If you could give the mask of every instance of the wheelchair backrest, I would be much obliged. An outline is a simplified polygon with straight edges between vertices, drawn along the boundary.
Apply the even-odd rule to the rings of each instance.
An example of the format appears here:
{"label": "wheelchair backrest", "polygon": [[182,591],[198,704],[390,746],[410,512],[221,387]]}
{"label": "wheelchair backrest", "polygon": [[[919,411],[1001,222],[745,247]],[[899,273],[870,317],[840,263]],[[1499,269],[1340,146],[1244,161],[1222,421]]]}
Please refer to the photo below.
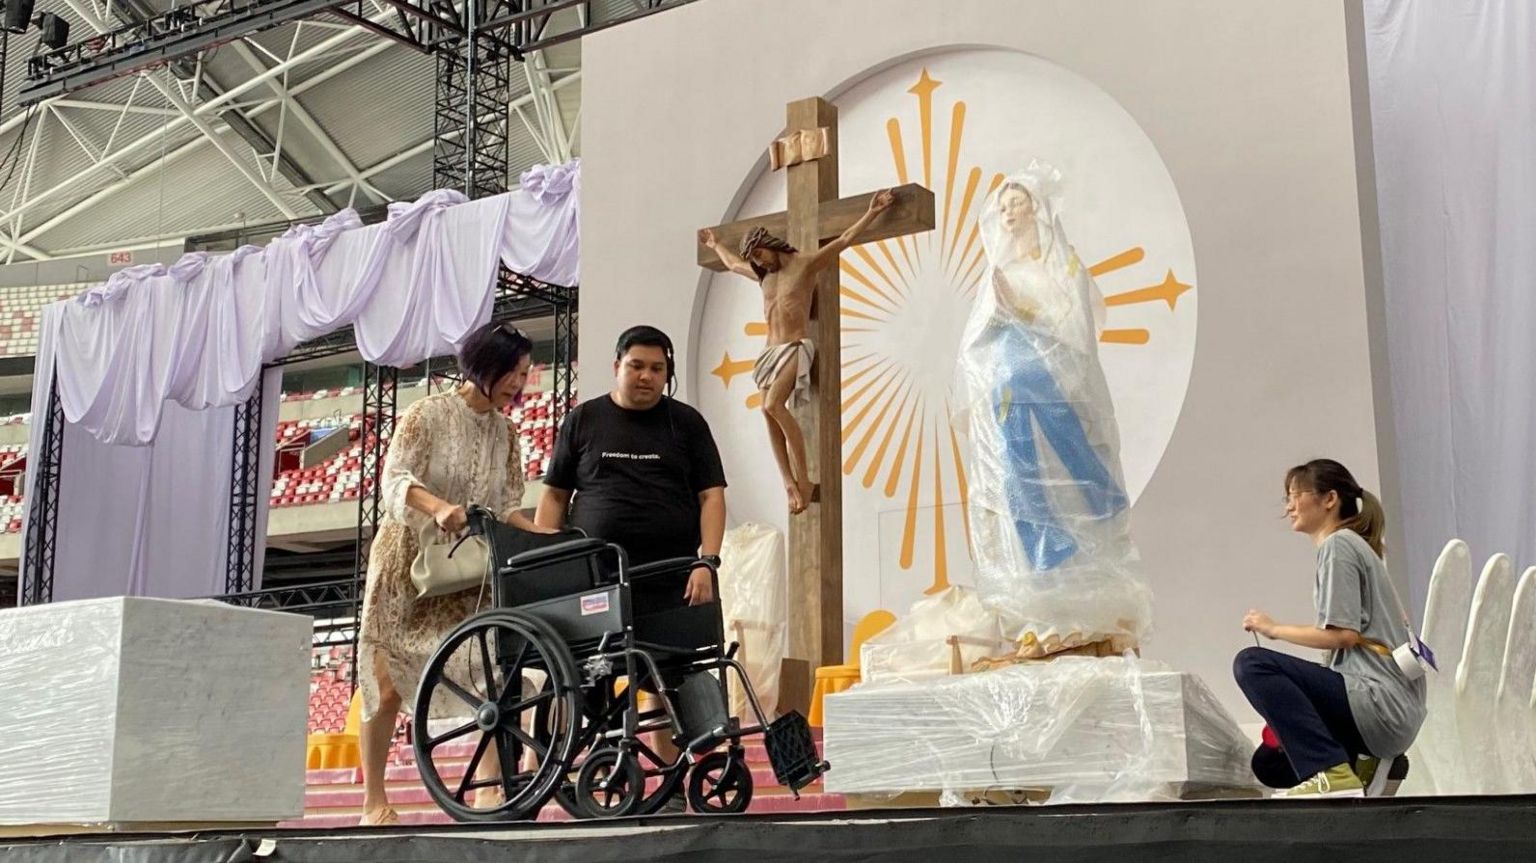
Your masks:
{"label": "wheelchair backrest", "polygon": [[554,534],[534,534],[500,523],[491,525],[488,537],[492,556],[498,605],[510,608],[584,592],[617,580],[617,561],[605,543],[587,538],[580,530],[564,531]]}

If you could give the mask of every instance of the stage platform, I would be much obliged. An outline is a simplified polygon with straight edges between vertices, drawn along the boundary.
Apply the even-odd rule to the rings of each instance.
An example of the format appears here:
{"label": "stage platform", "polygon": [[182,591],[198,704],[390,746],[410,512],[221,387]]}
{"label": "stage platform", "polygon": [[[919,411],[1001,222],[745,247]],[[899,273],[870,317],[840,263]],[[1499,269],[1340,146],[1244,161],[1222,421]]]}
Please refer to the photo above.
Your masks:
{"label": "stage platform", "polygon": [[1077,861],[1296,863],[1315,860],[1396,863],[1406,860],[1536,860],[1536,796],[1381,800],[1271,801],[866,811],[822,814],[657,817],[592,824],[463,825],[331,830],[296,829],[194,834],[118,835],[28,841],[0,840],[2,863],[191,863],[195,861],[310,861],[314,863],[435,861],[450,863],[511,860],[598,863],[629,861],[798,861],[992,861],[1062,863]]}

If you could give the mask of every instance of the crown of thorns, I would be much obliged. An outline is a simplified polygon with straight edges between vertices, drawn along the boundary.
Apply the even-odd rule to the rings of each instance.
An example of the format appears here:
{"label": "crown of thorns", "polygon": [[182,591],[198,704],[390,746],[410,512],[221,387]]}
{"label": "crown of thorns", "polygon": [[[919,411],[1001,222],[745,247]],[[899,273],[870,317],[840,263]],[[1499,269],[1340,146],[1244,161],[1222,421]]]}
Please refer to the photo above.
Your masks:
{"label": "crown of thorns", "polygon": [[762,248],[788,254],[794,254],[797,250],[785,241],[769,233],[763,227],[756,227],[745,237],[741,244],[740,253],[742,257],[749,257],[755,249]]}

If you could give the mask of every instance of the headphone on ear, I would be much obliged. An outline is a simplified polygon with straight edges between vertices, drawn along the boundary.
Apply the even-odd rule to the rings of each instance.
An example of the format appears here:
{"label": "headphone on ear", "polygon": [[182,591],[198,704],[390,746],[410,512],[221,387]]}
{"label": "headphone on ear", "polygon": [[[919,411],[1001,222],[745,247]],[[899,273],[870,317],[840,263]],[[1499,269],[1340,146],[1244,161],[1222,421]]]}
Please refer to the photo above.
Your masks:
{"label": "headphone on ear", "polygon": [[668,397],[672,396],[675,389],[675,360],[673,343],[665,333],[656,327],[645,325],[637,325],[629,328],[621,333],[616,343],[615,360],[621,360],[625,351],[636,343],[651,343],[660,342],[666,360],[667,374],[665,393]]}

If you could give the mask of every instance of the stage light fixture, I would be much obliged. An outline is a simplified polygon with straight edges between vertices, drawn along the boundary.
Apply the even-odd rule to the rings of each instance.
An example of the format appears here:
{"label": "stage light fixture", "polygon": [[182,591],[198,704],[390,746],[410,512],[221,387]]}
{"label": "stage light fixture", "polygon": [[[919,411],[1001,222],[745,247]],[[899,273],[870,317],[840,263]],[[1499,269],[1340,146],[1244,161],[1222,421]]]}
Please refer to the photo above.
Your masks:
{"label": "stage light fixture", "polygon": [[26,32],[32,16],[35,0],[4,0],[3,7],[3,15],[0,15],[0,25],[6,31],[13,34],[21,34]]}
{"label": "stage light fixture", "polygon": [[39,14],[34,22],[40,31],[40,41],[50,49],[57,50],[61,48],[68,42],[68,38],[70,26],[68,22],[56,14],[49,12]]}

